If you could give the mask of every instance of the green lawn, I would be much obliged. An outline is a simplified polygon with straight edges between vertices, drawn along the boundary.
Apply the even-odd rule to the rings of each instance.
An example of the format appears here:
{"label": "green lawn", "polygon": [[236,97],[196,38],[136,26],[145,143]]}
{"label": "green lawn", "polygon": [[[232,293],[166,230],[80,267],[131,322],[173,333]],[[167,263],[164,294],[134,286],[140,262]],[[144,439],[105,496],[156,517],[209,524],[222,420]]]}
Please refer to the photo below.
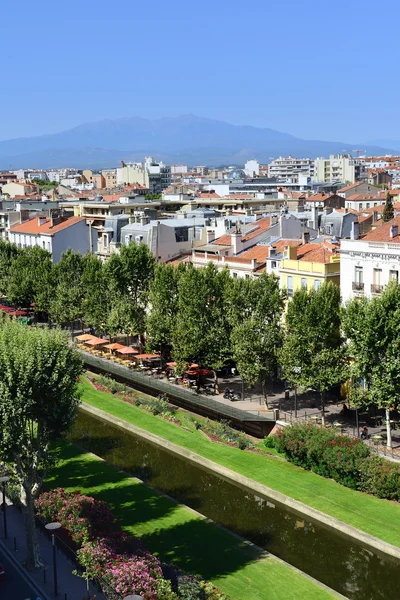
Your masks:
{"label": "green lawn", "polygon": [[46,481],[47,488],[62,487],[71,490],[78,489],[85,493],[104,500],[109,504],[122,527],[142,538],[147,548],[167,561],[175,563],[187,571],[197,573],[211,581],[234,600],[288,600],[302,598],[313,600],[327,600],[334,597],[333,593],[311,581],[294,570],[271,557],[267,557],[234,536],[201,518],[188,509],[179,505],[106,463],[95,456],[65,442],[59,442],[60,460]]}
{"label": "green lawn", "polygon": [[97,391],[87,380],[83,380],[83,392],[82,400],[128,422],[162,437],[270,487],[327,514],[339,519],[389,543],[400,547],[400,528],[393,524],[400,522],[400,504],[379,499],[372,496],[348,489],[332,481],[297,467],[287,462],[272,457],[259,455],[209,441],[204,435],[197,431],[190,432],[127,403],[122,402],[120,398],[111,394]]}

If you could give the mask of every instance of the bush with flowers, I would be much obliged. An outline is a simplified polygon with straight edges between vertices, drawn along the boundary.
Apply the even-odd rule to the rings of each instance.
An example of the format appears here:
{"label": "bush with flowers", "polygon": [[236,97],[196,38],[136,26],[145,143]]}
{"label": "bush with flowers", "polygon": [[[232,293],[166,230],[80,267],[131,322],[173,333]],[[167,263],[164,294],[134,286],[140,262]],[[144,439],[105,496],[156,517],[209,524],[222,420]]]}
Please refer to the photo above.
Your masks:
{"label": "bush with flowers", "polygon": [[157,558],[146,550],[140,540],[120,530],[106,502],[84,495],[79,492],[70,492],[60,488],[43,494],[36,500],[36,514],[45,522],[56,521],[60,523],[77,550],[77,556],[80,566],[84,568],[84,576],[98,581],[101,586],[106,586],[108,594],[110,589],[114,590],[111,597],[120,598],[130,594],[137,594],[148,600],[229,600],[226,596],[220,593],[211,583],[203,581],[196,576],[183,573],[170,566],[166,570]]}
{"label": "bush with flowers", "polygon": [[277,450],[285,455],[287,459],[295,464],[325,477],[330,478],[347,487],[360,490],[390,500],[400,500],[400,465],[387,461],[384,457],[372,456],[369,449],[361,439],[348,437],[310,423],[302,423],[280,429],[274,436],[274,445]]}

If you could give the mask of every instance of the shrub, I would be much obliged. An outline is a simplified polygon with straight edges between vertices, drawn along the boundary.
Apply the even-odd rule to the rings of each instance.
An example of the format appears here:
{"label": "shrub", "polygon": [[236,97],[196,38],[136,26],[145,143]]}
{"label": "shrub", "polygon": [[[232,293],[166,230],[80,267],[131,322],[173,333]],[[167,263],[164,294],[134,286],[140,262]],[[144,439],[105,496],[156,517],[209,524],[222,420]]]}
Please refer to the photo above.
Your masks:
{"label": "shrub", "polygon": [[264,447],[270,449],[275,448],[275,437],[274,435],[270,435],[264,438]]}
{"label": "shrub", "polygon": [[378,496],[376,497],[399,501],[400,499],[400,465],[389,461],[382,457],[372,456],[365,462],[361,471],[361,480],[359,486],[359,490]]}
{"label": "shrub", "polygon": [[337,432],[310,424],[297,424],[278,431],[275,437],[275,446],[279,452],[283,452],[290,461],[302,467],[313,471],[322,476],[331,478],[340,483],[355,490],[359,486],[360,472],[365,460],[369,455],[369,450],[362,440],[351,438],[337,434]]}
{"label": "shrub", "polygon": [[178,578],[178,584],[177,588],[178,592],[178,596],[183,600],[207,600],[206,594],[204,590],[203,590],[197,577],[193,575],[180,575]]}

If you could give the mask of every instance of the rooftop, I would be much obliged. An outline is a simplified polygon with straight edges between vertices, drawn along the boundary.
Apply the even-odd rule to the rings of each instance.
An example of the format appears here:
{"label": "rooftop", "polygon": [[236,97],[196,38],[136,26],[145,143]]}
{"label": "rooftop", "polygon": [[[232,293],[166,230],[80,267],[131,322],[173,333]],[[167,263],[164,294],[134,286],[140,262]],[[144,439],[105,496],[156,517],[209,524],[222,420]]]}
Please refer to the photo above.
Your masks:
{"label": "rooftop", "polygon": [[53,221],[49,218],[35,217],[10,228],[10,232],[17,233],[36,235],[42,234],[51,236],[58,232],[63,230],[80,222],[85,222],[85,217],[69,217],[58,223],[52,225]]}

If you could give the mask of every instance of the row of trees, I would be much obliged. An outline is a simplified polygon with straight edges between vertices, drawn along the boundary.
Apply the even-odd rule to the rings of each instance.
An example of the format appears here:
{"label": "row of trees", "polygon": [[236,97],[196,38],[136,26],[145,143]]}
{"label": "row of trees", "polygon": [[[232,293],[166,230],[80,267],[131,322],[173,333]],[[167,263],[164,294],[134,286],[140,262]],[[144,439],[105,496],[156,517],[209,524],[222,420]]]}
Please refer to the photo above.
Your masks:
{"label": "row of trees", "polygon": [[357,405],[375,404],[388,410],[400,403],[398,380],[400,376],[399,361],[400,289],[396,282],[391,283],[379,297],[370,300],[363,298],[352,301],[345,307],[341,306],[340,290],[332,284],[323,285],[318,291],[302,289],[296,292],[285,310],[285,293],[280,290],[278,280],[272,276],[263,275],[255,279],[232,279],[227,270],[219,271],[211,263],[202,270],[181,262],[177,267],[167,264],[156,264],[148,248],[144,244],[124,246],[104,264],[94,255],[80,255],[68,250],[57,265],[52,264],[50,255],[39,247],[20,249],[7,243],[0,243],[0,294],[6,295],[13,303],[25,306],[34,303],[35,312],[46,312],[52,321],[60,324],[79,321],[111,336],[119,334],[139,335],[146,339],[148,349],[160,351],[164,358],[172,357],[182,372],[187,362],[194,361],[216,371],[231,361],[235,363],[244,381],[251,385],[261,380],[266,397],[267,381],[279,374],[291,385],[315,389],[320,395],[323,410],[326,392],[351,378],[351,400]]}

